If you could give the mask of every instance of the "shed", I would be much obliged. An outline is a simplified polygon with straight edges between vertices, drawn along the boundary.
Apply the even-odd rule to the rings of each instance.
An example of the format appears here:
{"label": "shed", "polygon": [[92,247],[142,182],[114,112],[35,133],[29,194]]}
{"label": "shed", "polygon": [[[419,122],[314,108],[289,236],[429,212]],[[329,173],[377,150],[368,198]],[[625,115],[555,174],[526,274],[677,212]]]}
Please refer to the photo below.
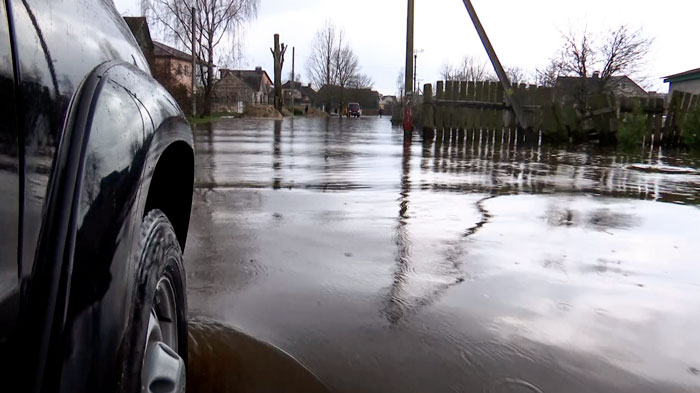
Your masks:
{"label": "shed", "polygon": [[679,73],[664,77],[664,82],[670,84],[669,89],[669,95],[675,91],[684,92],[692,94],[700,94],[700,68]]}

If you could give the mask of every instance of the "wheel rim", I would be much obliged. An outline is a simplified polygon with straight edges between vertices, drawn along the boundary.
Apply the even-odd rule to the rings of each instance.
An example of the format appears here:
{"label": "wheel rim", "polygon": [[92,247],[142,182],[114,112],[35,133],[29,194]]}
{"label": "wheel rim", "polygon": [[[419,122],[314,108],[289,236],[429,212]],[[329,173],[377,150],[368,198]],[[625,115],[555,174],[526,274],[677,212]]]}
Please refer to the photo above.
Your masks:
{"label": "wheel rim", "polygon": [[184,392],[185,384],[185,367],[183,359],[178,355],[178,324],[179,320],[174,287],[169,277],[162,277],[157,285],[150,314],[143,363],[141,382],[142,387],[141,391],[151,393],[175,393]]}

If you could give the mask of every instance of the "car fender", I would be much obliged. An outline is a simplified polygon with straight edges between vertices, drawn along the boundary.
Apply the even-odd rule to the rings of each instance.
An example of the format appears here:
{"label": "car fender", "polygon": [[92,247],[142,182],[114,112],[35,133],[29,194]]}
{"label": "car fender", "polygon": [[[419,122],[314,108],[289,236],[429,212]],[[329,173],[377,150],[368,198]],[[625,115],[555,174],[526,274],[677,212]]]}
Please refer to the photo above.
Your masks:
{"label": "car fender", "polygon": [[[84,80],[73,101],[64,134],[69,137],[60,142],[58,161],[66,163],[60,175],[73,181],[63,185],[67,190],[49,195],[49,209],[65,208],[68,212],[49,212],[56,222],[53,226],[64,226],[64,245],[53,252],[58,268],[53,268],[53,275],[44,276],[57,295],[55,304],[37,308],[47,315],[48,341],[38,352],[39,364],[46,364],[41,380],[45,386],[60,386],[60,391],[70,392],[95,391],[114,391],[124,351],[122,344],[132,306],[133,280],[141,222],[149,205],[163,202],[149,197],[155,176],[167,174],[178,182],[178,186],[168,190],[170,198],[181,201],[181,206],[170,206],[171,215],[176,208],[180,214],[178,238],[184,248],[192,196],[194,157],[192,132],[181,110],[165,89],[143,71],[127,63],[110,61],[99,66]],[[169,174],[170,166],[158,164],[168,155],[179,164],[172,167],[180,172],[177,176]],[[42,250],[48,252],[52,246],[50,240],[42,243]],[[52,199],[64,195],[59,203]],[[171,192],[186,193],[179,197]],[[36,294],[51,295],[40,290]],[[73,189],[72,199],[66,197]]]}

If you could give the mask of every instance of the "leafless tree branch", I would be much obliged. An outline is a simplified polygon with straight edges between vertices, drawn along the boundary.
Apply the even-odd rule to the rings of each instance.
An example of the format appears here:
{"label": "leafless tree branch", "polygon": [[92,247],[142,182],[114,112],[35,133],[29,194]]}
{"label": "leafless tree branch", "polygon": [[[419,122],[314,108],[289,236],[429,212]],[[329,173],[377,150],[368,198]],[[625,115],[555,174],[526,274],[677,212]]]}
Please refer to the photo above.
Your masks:
{"label": "leafless tree branch", "polygon": [[[216,52],[226,37],[230,38],[233,43],[228,52],[237,50],[236,40],[243,23],[256,18],[260,0],[141,0],[141,6],[148,18],[150,24],[160,31],[166,39],[176,42],[178,46],[195,53],[199,59],[198,66],[200,80],[204,89],[204,114],[208,114],[211,110]],[[191,38],[193,27],[195,38],[195,48],[192,48]],[[192,27],[192,6],[195,10],[195,25]]]}

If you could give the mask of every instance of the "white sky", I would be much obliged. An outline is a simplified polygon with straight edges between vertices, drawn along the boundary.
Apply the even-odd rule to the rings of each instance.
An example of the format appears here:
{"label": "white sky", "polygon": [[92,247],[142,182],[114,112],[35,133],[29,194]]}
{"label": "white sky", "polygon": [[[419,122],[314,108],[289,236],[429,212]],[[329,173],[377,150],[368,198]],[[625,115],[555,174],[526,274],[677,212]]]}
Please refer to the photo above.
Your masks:
{"label": "white sky", "polygon": [[[518,66],[529,72],[546,65],[561,44],[560,31],[568,31],[570,26],[586,26],[590,32],[602,32],[627,24],[633,29],[642,28],[647,35],[655,39],[648,61],[648,72],[655,90],[668,91],[660,77],[700,67],[700,24],[696,21],[700,13],[700,0],[667,0],[662,2],[649,0],[592,0],[580,1],[558,0],[472,0],[483,24],[504,66]],[[311,50],[311,42],[316,31],[329,19],[344,29],[352,47],[358,56],[363,72],[371,76],[381,94],[395,94],[397,76],[405,61],[406,0],[261,0],[258,18],[245,28],[243,69],[261,66],[272,74],[272,57],[269,50],[273,43],[273,34],[280,33],[282,42],[296,47],[296,71],[307,82],[305,62]],[[433,83],[440,78],[440,66],[446,62],[458,63],[465,54],[488,59],[461,0],[416,0],[415,48],[425,50],[418,57],[418,79],[424,83]],[[114,0],[117,8],[122,15],[139,15],[139,0]],[[285,76],[291,71],[291,48],[285,59]]]}

